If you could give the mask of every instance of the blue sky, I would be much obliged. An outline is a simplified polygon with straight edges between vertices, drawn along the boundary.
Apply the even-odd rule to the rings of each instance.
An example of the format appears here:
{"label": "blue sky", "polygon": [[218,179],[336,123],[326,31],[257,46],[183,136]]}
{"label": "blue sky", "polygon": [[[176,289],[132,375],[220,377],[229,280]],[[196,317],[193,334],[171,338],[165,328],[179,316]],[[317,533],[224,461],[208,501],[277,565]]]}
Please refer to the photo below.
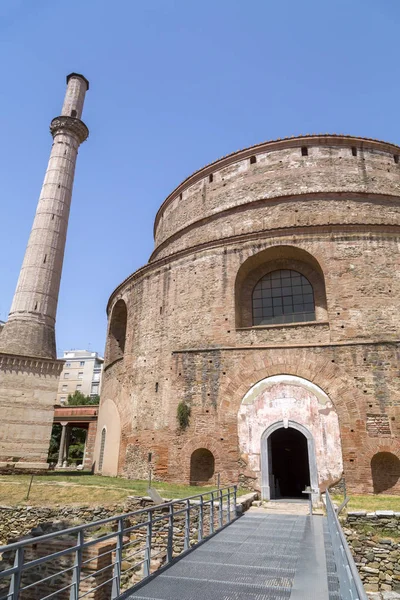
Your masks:
{"label": "blue sky", "polygon": [[0,0],[0,46],[2,85],[0,100],[1,139],[0,320],[7,318],[51,147],[49,121],[60,113],[65,89],[65,77],[70,71],[82,72],[90,81],[83,117],[90,130],[90,138],[79,150],[57,319],[57,343],[59,354],[69,348],[89,348],[103,353],[106,329],[106,303],[112,291],[123,279],[147,261],[153,247],[152,231],[154,216],[163,199],[191,172],[232,151],[266,140],[298,134],[334,132],[365,136],[400,143],[399,94],[400,90],[398,36],[400,20],[399,0],[201,0],[68,0]]}

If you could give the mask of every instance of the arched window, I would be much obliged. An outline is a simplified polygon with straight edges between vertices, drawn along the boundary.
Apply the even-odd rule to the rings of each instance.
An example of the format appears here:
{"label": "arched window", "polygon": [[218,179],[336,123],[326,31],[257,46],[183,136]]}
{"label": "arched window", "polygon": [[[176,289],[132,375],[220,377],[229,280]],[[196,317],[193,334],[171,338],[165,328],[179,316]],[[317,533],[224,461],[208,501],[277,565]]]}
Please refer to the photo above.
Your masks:
{"label": "arched window", "polygon": [[372,457],[371,464],[371,472],[372,476],[374,493],[390,492],[398,482],[400,478],[400,461],[397,456],[389,452],[379,452]]}
{"label": "arched window", "polygon": [[192,452],[190,464],[190,484],[195,485],[207,483],[212,478],[214,474],[215,462],[213,454],[208,450],[204,448],[200,448]]}
{"label": "arched window", "polygon": [[100,452],[99,455],[99,471],[101,472],[103,467],[104,455],[105,450],[106,434],[106,428],[104,427],[101,434]]}
{"label": "arched window", "polygon": [[252,305],[253,325],[275,324],[310,321],[315,320],[315,305],[313,287],[306,277],[294,270],[275,270],[262,277],[255,286],[252,295]]}
{"label": "arched window", "polygon": [[125,302],[122,299],[117,301],[114,307],[111,315],[108,338],[108,364],[112,363],[116,360],[123,357],[125,348],[127,321],[127,311]]}

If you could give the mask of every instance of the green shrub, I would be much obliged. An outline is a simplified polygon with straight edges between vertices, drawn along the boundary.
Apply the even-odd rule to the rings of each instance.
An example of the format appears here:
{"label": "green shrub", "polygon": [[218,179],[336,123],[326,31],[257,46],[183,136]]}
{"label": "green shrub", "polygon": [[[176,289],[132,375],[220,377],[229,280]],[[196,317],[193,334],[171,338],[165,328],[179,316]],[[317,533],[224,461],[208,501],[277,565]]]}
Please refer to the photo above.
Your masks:
{"label": "green shrub", "polygon": [[186,402],[182,401],[178,404],[177,411],[177,419],[179,424],[179,428],[182,430],[186,429],[189,425],[190,420],[191,408]]}

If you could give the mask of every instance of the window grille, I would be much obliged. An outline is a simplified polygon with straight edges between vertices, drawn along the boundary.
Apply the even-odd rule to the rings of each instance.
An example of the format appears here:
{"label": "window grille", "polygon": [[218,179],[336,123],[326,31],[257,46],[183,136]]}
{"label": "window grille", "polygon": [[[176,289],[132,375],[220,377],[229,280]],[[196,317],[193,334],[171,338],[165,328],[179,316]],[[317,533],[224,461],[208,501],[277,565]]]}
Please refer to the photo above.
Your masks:
{"label": "window grille", "polygon": [[313,288],[308,279],[296,271],[290,270],[276,270],[262,277],[256,285],[253,291],[252,302],[253,325],[276,324],[311,321],[315,320],[315,306]]}

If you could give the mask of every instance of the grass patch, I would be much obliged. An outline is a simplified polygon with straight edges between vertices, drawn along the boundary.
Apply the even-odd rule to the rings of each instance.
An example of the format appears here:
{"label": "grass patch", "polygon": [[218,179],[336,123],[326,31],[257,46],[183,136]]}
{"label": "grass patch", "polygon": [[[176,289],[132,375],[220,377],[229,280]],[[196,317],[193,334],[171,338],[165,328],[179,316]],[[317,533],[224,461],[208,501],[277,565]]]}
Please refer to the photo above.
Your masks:
{"label": "grass patch", "polygon": [[92,488],[84,486],[60,486],[56,484],[51,485],[33,483],[28,500],[26,501],[26,497],[28,485],[22,485],[15,483],[4,483],[0,480],[0,503],[9,506],[19,505],[48,506],[85,505],[90,506],[115,504],[124,501],[128,494],[123,490],[108,488]]}
{"label": "grass patch", "polygon": [[[400,512],[400,496],[384,495],[378,494],[380,495],[350,495],[350,500],[346,508],[347,511],[365,510],[368,512],[373,512],[377,510],[392,510],[396,512]],[[334,495],[332,498],[335,503],[339,505],[343,502],[343,495]]]}
{"label": "grass patch", "polygon": [[[0,476],[0,504],[7,505],[22,505],[47,506],[72,505],[105,506],[123,502],[129,495],[140,496],[147,495],[148,482],[141,480],[130,480],[121,478],[90,475],[79,475],[56,474],[52,475],[39,475],[34,477],[28,502],[26,496],[30,479],[30,475],[6,475]],[[200,494],[205,494],[211,490],[215,489],[215,486],[206,486],[202,487],[172,484],[163,482],[153,482],[153,486],[163,498],[180,498]],[[245,494],[248,490],[239,490],[238,494]]]}

